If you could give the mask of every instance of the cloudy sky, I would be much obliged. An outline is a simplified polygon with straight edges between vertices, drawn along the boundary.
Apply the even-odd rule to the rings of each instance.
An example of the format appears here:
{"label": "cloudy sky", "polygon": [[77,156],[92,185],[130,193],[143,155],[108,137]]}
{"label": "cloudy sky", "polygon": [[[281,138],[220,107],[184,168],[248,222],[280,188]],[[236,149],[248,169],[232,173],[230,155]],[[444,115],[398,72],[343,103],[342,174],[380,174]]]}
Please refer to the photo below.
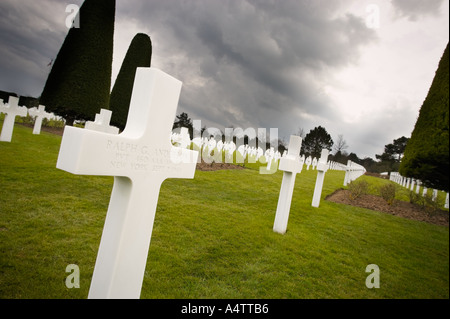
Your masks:
{"label": "cloudy sky", "polygon": [[[113,83],[132,38],[139,32],[147,33],[153,41],[152,65],[184,82],[177,114],[187,112],[191,118],[201,120],[206,127],[278,128],[280,138],[286,140],[301,128],[307,133],[316,126],[324,126],[335,141],[341,133],[349,146],[346,152],[354,152],[360,157],[372,157],[383,152],[384,145],[403,135],[409,137],[434,76],[438,63],[449,40],[449,0],[116,0],[116,17],[113,74]],[[67,33],[66,21],[69,14],[65,11],[69,4],[81,5],[84,0],[0,0],[0,90],[13,91],[20,95],[37,96],[41,94],[49,69],[48,64],[56,56]]]}

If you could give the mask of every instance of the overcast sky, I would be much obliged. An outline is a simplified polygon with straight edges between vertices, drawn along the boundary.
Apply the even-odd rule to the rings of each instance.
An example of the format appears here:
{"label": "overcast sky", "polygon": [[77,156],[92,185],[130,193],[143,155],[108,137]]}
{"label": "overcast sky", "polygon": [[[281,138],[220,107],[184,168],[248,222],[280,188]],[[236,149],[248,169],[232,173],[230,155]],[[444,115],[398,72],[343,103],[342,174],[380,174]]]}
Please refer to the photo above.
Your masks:
{"label": "overcast sky", "polygon": [[[306,134],[316,126],[324,126],[334,140],[341,133],[349,146],[346,152],[355,152],[360,158],[382,153],[385,145],[402,136],[410,137],[421,106],[431,84],[440,59],[449,40],[449,0],[186,0],[116,0],[116,16],[113,73],[114,82],[129,44],[136,33],[143,32],[151,37],[153,45],[152,65],[184,82],[177,114],[185,112],[193,119],[201,120],[206,127],[279,128],[279,138],[287,140],[302,127]],[[82,5],[83,0],[0,0],[0,90],[13,91],[20,95],[40,96],[49,71],[48,63],[55,58],[68,31],[66,7],[70,4]]]}

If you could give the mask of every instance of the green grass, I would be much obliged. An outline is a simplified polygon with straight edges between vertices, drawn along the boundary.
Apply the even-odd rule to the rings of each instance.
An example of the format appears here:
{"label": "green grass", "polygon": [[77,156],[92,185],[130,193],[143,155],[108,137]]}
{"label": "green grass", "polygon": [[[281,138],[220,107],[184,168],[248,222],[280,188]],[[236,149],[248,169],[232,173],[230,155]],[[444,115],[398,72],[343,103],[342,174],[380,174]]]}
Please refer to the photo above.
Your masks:
{"label": "green grass", "polygon": [[[161,189],[141,297],[146,298],[449,298],[449,228],[405,219],[365,209],[327,202],[323,198],[343,185],[344,172],[327,171],[320,208],[311,207],[316,171],[304,171],[297,176],[287,233],[283,237],[272,230],[283,172],[261,176],[255,166],[250,164],[251,169],[207,172],[197,171],[194,180],[166,180]],[[61,137],[43,132],[38,136],[31,135],[31,129],[16,125],[11,143],[0,143],[0,298],[86,298],[94,266],[113,182],[113,177],[75,176],[55,168]],[[66,267],[76,263],[80,269],[80,289],[69,289],[65,287]],[[365,267],[376,263],[380,268],[380,289],[367,289]],[[387,182],[373,177],[363,176],[372,186]]]}

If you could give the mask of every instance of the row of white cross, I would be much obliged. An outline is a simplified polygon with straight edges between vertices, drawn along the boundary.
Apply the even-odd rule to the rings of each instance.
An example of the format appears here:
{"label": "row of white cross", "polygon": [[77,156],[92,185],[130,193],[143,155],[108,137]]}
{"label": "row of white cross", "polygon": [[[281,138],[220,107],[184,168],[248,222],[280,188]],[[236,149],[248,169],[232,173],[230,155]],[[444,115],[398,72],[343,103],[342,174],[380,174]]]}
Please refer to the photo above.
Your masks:
{"label": "row of white cross", "polygon": [[[209,139],[205,137],[201,138],[198,137],[190,140],[190,136],[187,128],[182,127],[179,133],[173,132],[171,139],[173,145],[183,148],[190,148],[191,142],[194,144],[193,149],[201,152],[203,156],[208,156],[213,153],[212,158],[222,162],[221,151],[225,152],[225,163],[233,163],[233,153],[237,150],[241,156],[239,160],[243,162],[247,157],[256,163],[261,157],[265,157],[264,162],[268,162],[267,170],[270,170],[272,162],[278,162],[279,159],[287,156],[288,152],[286,149],[282,156],[279,151],[274,151],[273,146],[265,151],[260,147],[249,146],[248,144],[237,147],[235,143],[231,141],[222,142],[222,140],[217,141],[212,137]],[[335,170],[341,170],[349,172],[348,176],[345,180],[344,185],[364,174],[366,171],[364,167],[349,160],[347,165],[340,163],[328,161],[328,169]],[[306,170],[313,169],[314,171],[320,161],[315,157],[310,156],[306,157],[304,154],[298,158],[302,165],[306,165]]]}
{"label": "row of white cross", "polygon": [[[304,159],[302,160],[299,156],[302,140],[300,136],[291,136],[288,150],[288,154],[280,159],[279,169],[283,171],[283,178],[278,203],[273,231],[283,234],[286,232],[292,198],[295,182],[296,175],[302,171]],[[325,175],[328,169],[345,170],[344,186],[364,174],[366,171],[364,167],[349,160],[347,166],[332,161],[328,162],[329,150],[323,149],[320,158],[317,163],[317,177],[312,202],[312,207],[319,207]]]}
{"label": "row of white cross", "polygon": [[[186,136],[186,130],[175,137],[176,146],[172,144],[172,128],[181,88],[181,82],[159,70],[154,68],[138,68],[136,74],[126,127],[122,133],[117,134],[117,130],[109,125],[111,115],[110,111],[102,110],[93,123],[89,123],[84,129],[66,126],[63,136],[57,163],[58,168],[74,174],[89,175],[114,176],[114,183],[91,284],[88,298],[139,298],[141,290],[157,205],[160,187],[163,181],[168,178],[194,178],[199,151],[188,149],[188,142],[183,140]],[[302,140],[299,136],[291,136],[289,147],[286,156],[280,158],[279,169],[284,171],[273,231],[285,233],[296,175],[301,172],[303,165],[299,156]],[[328,150],[323,150],[317,165],[318,174],[312,205],[318,207],[324,176],[328,168]]]}
{"label": "row of white cross", "polygon": [[40,105],[39,108],[34,107],[34,108],[27,109],[26,107],[18,105],[19,101],[19,97],[10,96],[7,105],[0,98],[0,113],[4,113],[5,117],[2,129],[0,136],[0,141],[5,142],[11,142],[15,120],[16,116],[24,117],[28,114],[33,117],[35,117],[35,122],[33,132],[33,134],[40,134],[43,118],[50,119],[53,114],[45,112],[45,106]]}
{"label": "row of white cross", "polygon": [[[401,176],[402,175],[398,172],[391,172],[390,175],[390,180],[412,191],[415,191],[417,195],[418,194],[420,193],[420,187],[424,184],[420,180],[412,178]],[[438,193],[438,189],[433,189],[432,194],[432,201],[436,201]],[[445,208],[449,208],[449,193],[447,192],[444,206]],[[428,189],[427,187],[423,186],[422,193],[423,198],[427,195]]]}

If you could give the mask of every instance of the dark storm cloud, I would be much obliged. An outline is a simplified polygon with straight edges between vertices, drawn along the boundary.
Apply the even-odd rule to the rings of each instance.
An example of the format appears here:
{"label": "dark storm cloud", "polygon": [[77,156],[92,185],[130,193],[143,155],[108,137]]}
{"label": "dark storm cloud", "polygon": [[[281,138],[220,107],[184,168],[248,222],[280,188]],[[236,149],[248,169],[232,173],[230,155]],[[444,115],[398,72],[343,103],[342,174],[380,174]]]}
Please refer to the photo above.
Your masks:
{"label": "dark storm cloud", "polygon": [[[302,119],[293,115],[293,109],[301,109],[302,113],[318,117],[331,116],[336,112],[325,95],[321,94],[321,88],[329,73],[357,62],[360,48],[376,39],[374,31],[365,27],[364,19],[347,13],[339,17],[336,13],[341,1],[234,1],[150,1],[134,6],[135,0],[123,10],[124,15],[137,19],[165,44],[158,45],[184,50],[183,70],[189,73],[179,75],[183,81],[195,75],[207,81],[202,87],[185,86],[181,104],[195,113],[225,126],[229,123],[236,125],[270,126],[275,116],[280,120],[278,124],[293,130],[299,126]],[[189,94],[194,88],[197,94]]]}
{"label": "dark storm cloud", "polygon": [[[192,119],[202,119],[202,125],[219,127],[278,127],[282,138],[303,128],[307,131],[321,124],[334,136],[339,134],[370,137],[385,134],[380,131],[373,133],[380,126],[354,123],[352,127],[344,126],[345,119],[339,107],[356,108],[350,92],[344,92],[345,100],[341,99],[339,105],[328,92],[338,91],[345,87],[338,83],[339,74],[349,68],[359,68],[360,56],[377,42],[383,33],[366,27],[366,8],[359,0],[130,0],[116,0],[115,53],[113,69],[117,73],[129,44],[136,31],[150,34],[153,46],[152,65],[181,80],[183,84],[178,113],[187,112]],[[16,92],[21,95],[39,96],[49,71],[47,65],[57,54],[67,32],[65,7],[70,3],[80,5],[84,0],[0,0],[0,89]],[[396,9],[398,16],[412,20],[438,13],[443,1],[392,0],[388,10]],[[380,120],[384,115],[370,117]],[[364,139],[357,142],[364,146]],[[391,16],[383,11],[383,17]],[[384,139],[378,143],[385,144]]]}
{"label": "dark storm cloud", "polygon": [[[181,1],[169,0],[161,1],[117,0],[117,28],[122,20],[131,20],[149,30],[150,36],[159,40],[154,45],[155,50],[161,49],[166,61],[170,61],[172,55],[181,54],[183,58],[177,61],[177,75],[186,83],[185,90],[190,99],[182,98],[181,103],[198,115],[237,124],[268,125],[270,121],[264,113],[270,111],[292,121],[292,116],[284,116],[294,108],[301,108],[304,113],[320,116],[332,112],[325,96],[319,93],[321,84],[331,70],[357,62],[360,47],[374,40],[374,33],[365,27],[362,18],[351,15],[336,16],[335,12],[340,5],[339,1],[243,1],[228,0],[216,1]],[[56,55],[67,31],[64,24],[66,2],[53,0],[30,2],[6,0],[0,3],[0,39],[5,55],[14,59],[2,59],[0,67],[8,73],[8,77],[2,77],[2,89],[16,90],[20,94],[38,95],[42,89],[48,70],[46,66]],[[199,87],[188,85],[192,77],[202,78],[205,84]],[[219,109],[222,115],[219,119],[214,115]],[[16,71],[25,68],[27,75]],[[70,1],[79,5],[83,1]]]}
{"label": "dark storm cloud", "polygon": [[[21,95],[37,96],[41,93],[48,71],[47,65],[56,55],[67,32],[65,25],[65,19],[66,15],[64,2],[55,0],[49,1],[24,1],[2,0],[0,4],[0,50],[1,54],[0,69],[3,73],[0,79],[0,89],[15,92]],[[78,1],[70,1],[74,4]]]}

